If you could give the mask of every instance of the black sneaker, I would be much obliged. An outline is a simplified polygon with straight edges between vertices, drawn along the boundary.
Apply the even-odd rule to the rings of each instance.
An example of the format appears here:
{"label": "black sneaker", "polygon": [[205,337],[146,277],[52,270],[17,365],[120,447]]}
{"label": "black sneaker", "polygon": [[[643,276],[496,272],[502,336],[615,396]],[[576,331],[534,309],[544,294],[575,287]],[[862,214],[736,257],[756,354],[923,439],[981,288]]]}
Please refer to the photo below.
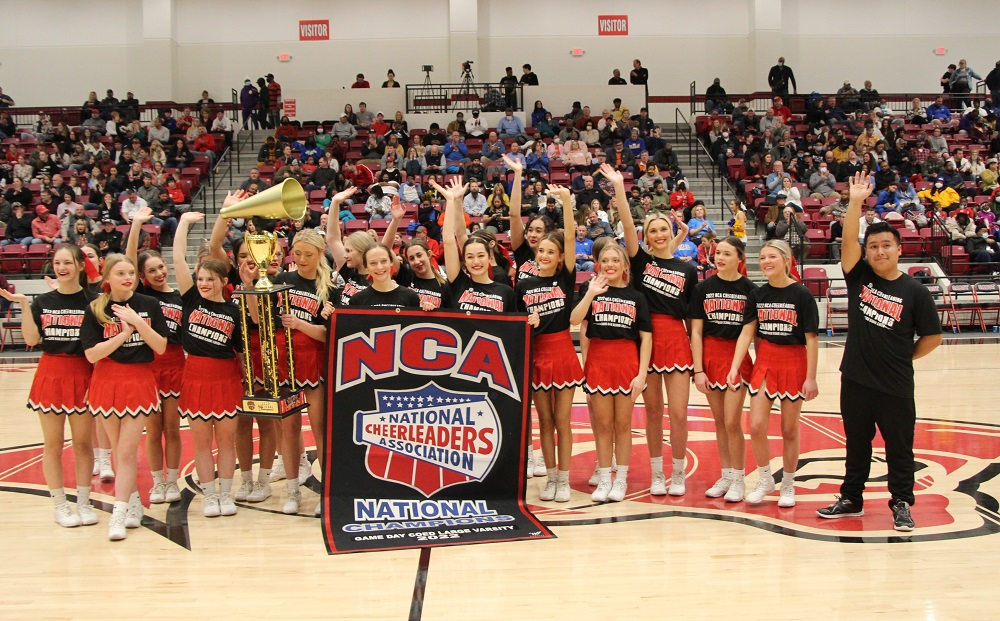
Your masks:
{"label": "black sneaker", "polygon": [[911,516],[908,504],[902,500],[895,500],[890,505],[893,513],[894,525],[894,530],[908,532],[914,530],[914,522]]}
{"label": "black sneaker", "polygon": [[852,501],[841,497],[838,497],[836,502],[824,508],[817,510],[817,516],[829,519],[849,517],[859,517],[864,515],[863,508]]}

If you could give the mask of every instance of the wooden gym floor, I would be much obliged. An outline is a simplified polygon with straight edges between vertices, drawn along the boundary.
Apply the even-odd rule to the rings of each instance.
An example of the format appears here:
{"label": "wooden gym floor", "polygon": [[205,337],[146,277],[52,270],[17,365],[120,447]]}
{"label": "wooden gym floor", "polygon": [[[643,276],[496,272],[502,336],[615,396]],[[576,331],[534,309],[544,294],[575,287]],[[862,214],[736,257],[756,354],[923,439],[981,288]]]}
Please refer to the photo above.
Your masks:
{"label": "wooden gym floor", "polygon": [[[0,369],[0,526],[0,619],[385,619],[389,620],[514,619],[885,619],[968,620],[997,618],[989,596],[1000,551],[1000,419],[996,405],[1000,400],[1000,340],[955,338],[917,364],[917,529],[907,537],[893,531],[886,502],[884,462],[876,451],[863,519],[819,520],[813,512],[833,500],[842,473],[843,437],[838,414],[840,343],[827,341],[820,351],[819,398],[806,404],[802,422],[802,462],[797,479],[797,507],[777,510],[775,493],[757,507],[706,499],[703,492],[718,477],[712,421],[701,394],[691,391],[688,492],[684,498],[650,498],[641,406],[637,407],[629,495],[625,502],[593,507],[587,482],[595,460],[582,392],[574,412],[573,499],[563,506],[537,500],[543,478],[528,481],[528,501],[559,538],[553,540],[335,556],[327,556],[315,517],[280,515],[282,484],[274,485],[275,496],[261,505],[243,505],[235,518],[203,518],[199,499],[188,490],[179,504],[148,507],[144,526],[116,544],[106,540],[107,512],[96,527],[60,528],[54,522],[41,471],[40,433],[35,415],[23,408],[35,366],[24,359],[6,359]],[[94,504],[110,502],[113,487],[94,481]],[[189,490],[193,468],[188,445],[181,471]],[[773,465],[780,468],[780,443],[774,416]],[[150,486],[147,469],[140,465],[140,490],[145,500]],[[302,505],[311,509],[315,497],[306,491]],[[73,462],[67,443],[65,464]]]}

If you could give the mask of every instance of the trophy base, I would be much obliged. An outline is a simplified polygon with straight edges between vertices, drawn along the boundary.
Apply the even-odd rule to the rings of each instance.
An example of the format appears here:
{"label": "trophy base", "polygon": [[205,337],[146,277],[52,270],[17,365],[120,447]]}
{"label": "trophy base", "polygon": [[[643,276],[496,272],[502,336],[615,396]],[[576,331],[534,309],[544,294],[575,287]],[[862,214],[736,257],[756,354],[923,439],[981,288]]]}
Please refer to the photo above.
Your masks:
{"label": "trophy base", "polygon": [[244,396],[241,409],[238,415],[265,418],[282,419],[305,410],[308,406],[303,390],[298,390],[293,392],[288,392],[279,397],[273,397],[260,391],[253,396]]}

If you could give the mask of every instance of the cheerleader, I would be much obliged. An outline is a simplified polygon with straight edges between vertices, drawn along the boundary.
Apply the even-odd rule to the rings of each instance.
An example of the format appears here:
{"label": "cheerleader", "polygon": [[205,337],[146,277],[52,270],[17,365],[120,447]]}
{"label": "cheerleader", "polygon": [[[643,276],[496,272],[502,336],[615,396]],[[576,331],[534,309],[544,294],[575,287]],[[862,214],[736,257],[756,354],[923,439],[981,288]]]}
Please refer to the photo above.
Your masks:
{"label": "cheerleader", "polygon": [[429,246],[425,240],[415,239],[409,242],[404,251],[406,260],[397,278],[397,282],[406,286],[418,294],[421,302],[420,307],[425,310],[432,310],[449,306],[450,302],[446,280],[442,275],[433,258]]}
{"label": "cheerleader", "polygon": [[[284,466],[280,456],[275,464],[275,452],[280,441],[277,437],[281,426],[272,418],[238,416],[237,420],[236,451],[240,467],[241,485],[234,494],[235,501],[261,502],[272,495],[270,482],[285,479]],[[232,220],[225,218],[217,218],[212,230],[209,245],[209,256],[231,265],[228,279],[230,283],[242,282],[244,288],[252,288],[258,277],[259,267],[251,259],[243,237],[232,241],[233,262],[223,247]],[[260,343],[256,324],[248,317],[244,317],[249,333],[251,362],[253,371],[253,382],[263,385],[263,372],[261,368]],[[260,461],[257,481],[253,481],[253,425],[255,420],[258,427]],[[266,272],[271,279],[281,271],[284,255],[279,245]],[[310,471],[310,465],[303,449],[303,444],[300,437],[299,481],[304,483]],[[223,207],[233,205],[250,195],[242,190],[227,194]],[[255,303],[251,300],[248,304],[248,312]],[[233,303],[238,306],[238,300],[234,298]]]}
{"label": "cheerleader", "polygon": [[[535,407],[538,416],[543,464],[546,468],[547,482],[539,497],[544,501],[568,502],[570,498],[569,473],[572,451],[571,413],[575,388],[583,383],[583,372],[569,333],[569,323],[575,287],[573,254],[567,261],[564,246],[564,235],[550,232],[537,246],[536,258],[539,274],[519,280],[515,287],[518,310],[529,313],[528,322],[532,327],[534,342],[531,380]],[[549,188],[568,207],[564,212],[564,230],[572,232],[574,222],[570,190],[554,185]]]}
{"label": "cheerleader", "polygon": [[744,356],[739,367],[739,377],[734,389],[729,390],[727,378],[737,341],[742,331],[743,315],[755,285],[740,272],[745,260],[744,243],[734,235],[719,241],[716,253],[717,273],[697,285],[691,302],[691,341],[694,364],[694,386],[706,396],[715,421],[717,447],[723,476],[705,492],[707,497],[716,498],[724,495],[727,502],[742,502],[745,489],[745,441],[742,426],[742,412],[752,368],[749,355]]}
{"label": "cheerleader", "polygon": [[[243,395],[242,374],[237,355],[242,349],[240,330],[241,314],[235,306],[225,300],[224,293],[230,271],[229,263],[210,258],[203,260],[196,268],[196,284],[186,261],[188,230],[192,224],[205,218],[203,212],[182,213],[173,242],[174,270],[181,296],[183,323],[181,329],[182,346],[188,357],[183,371],[178,408],[181,416],[188,420],[192,435],[196,470],[203,493],[203,513],[205,517],[233,516],[237,511],[232,491],[235,466],[235,444],[236,418]],[[217,465],[213,459],[213,438],[218,452]],[[220,480],[216,491],[216,471]]]}
{"label": "cheerleader", "polygon": [[[640,292],[628,286],[629,261],[626,252],[617,244],[607,244],[598,257],[599,272],[590,283],[584,296],[572,312],[570,320],[573,325],[579,325],[588,338],[588,347],[584,365],[585,391],[591,395],[598,460],[598,486],[591,496],[594,502],[621,501],[625,498],[631,451],[631,420],[635,402],[645,385],[652,348],[652,327],[646,299]],[[617,459],[617,476],[613,485],[611,479],[612,447]]]}
{"label": "cheerleader", "polygon": [[[102,421],[99,417],[92,427],[93,431],[91,435],[94,457],[93,476],[99,476],[101,482],[108,483],[113,482],[115,474],[111,461],[111,443]],[[103,259],[96,245],[89,243],[79,247],[84,255],[84,267],[87,278],[86,288],[95,299],[102,291],[102,280]],[[58,283],[52,281],[50,285],[54,288],[58,288]]]}
{"label": "cheerleader", "polygon": [[352,299],[352,306],[395,309],[410,308],[419,308],[423,305],[420,296],[414,291],[397,283],[392,277],[392,268],[396,259],[391,249],[382,243],[377,243],[366,251],[362,258],[362,263],[371,277],[371,283],[370,287],[356,294]]}
{"label": "cheerleader", "polygon": [[[21,306],[21,329],[27,346],[41,345],[42,354],[32,384],[26,407],[38,413],[44,440],[42,464],[44,476],[54,503],[54,521],[62,527],[97,524],[98,518],[89,500],[93,461],[91,438],[93,418],[87,414],[86,394],[91,380],[92,365],[84,356],[80,340],[80,328],[86,308],[94,298],[85,288],[84,255],[78,247],[71,245],[59,245],[53,254],[52,267],[56,277],[57,289],[38,296],[31,301],[23,294],[16,294],[0,288],[0,296]],[[76,512],[68,505],[64,489],[64,471],[62,461],[64,446],[64,430],[68,419],[70,427],[74,454],[77,501]]]}
{"label": "cheerleader", "polygon": [[151,250],[136,256],[142,226],[153,218],[152,209],[145,207],[134,213],[126,248],[126,257],[137,265],[140,276],[136,292],[158,299],[168,329],[166,353],[154,357],[153,368],[160,397],[160,409],[149,416],[146,422],[146,454],[154,484],[149,493],[150,504],[172,503],[180,500],[180,491],[177,483],[181,453],[180,421],[178,402],[185,362],[180,333],[182,310],[181,294],[168,286],[169,271],[160,254]]}
{"label": "cheerleader", "polygon": [[87,398],[90,411],[95,416],[102,416],[110,439],[117,472],[115,483],[115,501],[108,532],[109,540],[120,540],[126,538],[126,528],[138,528],[141,524],[143,509],[136,486],[138,448],[147,417],[158,409],[160,400],[152,367],[154,354],[162,355],[167,349],[167,327],[163,313],[156,299],[134,292],[137,275],[135,265],[122,254],[111,254],[106,257],[102,274],[104,292],[86,308],[80,335],[86,357],[95,367]]}
{"label": "cheerleader", "polygon": [[[292,329],[296,387],[303,388],[308,406],[308,415],[318,455],[322,456],[325,436],[325,412],[324,377],[327,328],[322,312],[328,301],[340,300],[341,291],[334,287],[330,266],[325,255],[327,243],[322,234],[314,230],[303,230],[296,235],[291,250],[297,269],[293,272],[283,272],[274,279],[274,285],[291,285],[292,289],[282,293],[290,300],[290,312],[281,315],[281,325]],[[281,419],[281,450],[285,464],[294,464],[301,453],[299,440],[302,422],[301,413]],[[287,514],[298,514],[301,497],[299,478],[290,475],[286,480],[288,497],[281,510]],[[284,330],[278,330],[276,339],[279,356],[279,378],[283,384],[288,382],[288,366]],[[321,509],[321,500],[316,506],[314,513],[318,515]],[[339,230],[336,219],[332,228]],[[251,308],[251,314],[255,316],[256,310]]]}
{"label": "cheerleader", "polygon": [[[369,287],[367,272],[363,264],[362,257],[376,242],[366,231],[357,231],[343,239],[338,218],[328,218],[326,240],[334,260],[334,267],[344,284],[337,302],[346,306],[355,294]],[[331,200],[331,213],[339,209],[341,204],[357,192],[358,187],[352,187],[335,195]]]}
{"label": "cheerleader", "polygon": [[727,380],[733,390],[744,378],[740,370],[751,342],[756,337],[759,345],[749,384],[751,445],[758,465],[759,480],[746,499],[749,503],[759,503],[776,488],[771,470],[767,431],[770,411],[774,399],[780,400],[783,447],[783,473],[778,506],[785,508],[795,506],[794,478],[799,456],[799,418],[803,401],[814,399],[818,394],[816,379],[818,346],[818,310],[812,292],[791,277],[791,250],[787,243],[772,239],[763,245],[760,252],[760,267],[769,282],[754,290],[748,301],[744,318],[744,325],[736,347]]}
{"label": "cheerleader", "polygon": [[[643,396],[646,413],[646,435],[651,464],[651,495],[683,496],[686,489],[684,466],[688,433],[687,424],[687,410],[693,361],[688,335],[688,312],[690,300],[698,279],[697,270],[693,264],[673,258],[673,228],[666,215],[651,212],[644,221],[643,232],[648,250],[640,247],[635,223],[627,203],[622,174],[605,164],[599,171],[614,184],[617,209],[623,228],[626,248],[631,261],[631,269],[637,290],[645,295],[650,309],[653,328],[653,346],[648,380]],[[672,455],[672,472],[668,491],[663,468],[663,431],[664,387],[666,391],[670,426],[670,443]]]}
{"label": "cheerleader", "polygon": [[[447,188],[438,185],[433,179],[428,183],[446,199],[446,205],[442,241],[444,248],[446,273],[450,288],[451,307],[458,310],[479,313],[515,312],[515,295],[513,289],[507,285],[495,282],[492,277],[489,245],[484,239],[474,236],[465,238],[462,202],[466,188],[455,178]],[[462,256],[460,259],[458,246],[462,242]],[[465,240],[460,242],[459,235]]]}
{"label": "cheerleader", "polygon": [[[538,245],[546,235],[555,231],[556,227],[552,220],[546,216],[530,216],[526,229],[521,217],[522,167],[520,162],[503,155],[503,159],[506,165],[514,174],[511,187],[510,208],[510,237],[514,263],[516,268],[513,280],[515,284],[522,279],[539,274],[535,256]],[[527,478],[548,475],[544,459],[537,460],[533,446],[529,446],[529,452],[526,473]],[[572,212],[570,204],[564,203],[564,219],[566,211]]]}

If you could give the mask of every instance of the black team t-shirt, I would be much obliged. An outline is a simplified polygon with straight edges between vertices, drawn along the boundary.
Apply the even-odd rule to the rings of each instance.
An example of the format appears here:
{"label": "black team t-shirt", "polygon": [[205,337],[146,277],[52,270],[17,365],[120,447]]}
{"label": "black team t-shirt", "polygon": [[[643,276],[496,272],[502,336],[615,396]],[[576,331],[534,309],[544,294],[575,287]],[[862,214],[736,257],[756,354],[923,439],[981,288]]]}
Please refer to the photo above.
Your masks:
{"label": "black team t-shirt", "polygon": [[[344,286],[340,293],[339,299],[341,305],[349,305],[352,298],[359,292],[366,289],[370,286],[366,276],[360,274],[356,269],[344,265],[339,272],[344,281]],[[335,299],[331,297],[331,302]]]}
{"label": "black team t-shirt", "polygon": [[404,264],[400,269],[395,279],[397,283],[416,292],[422,302],[430,302],[434,309],[445,308],[449,305],[448,287],[444,279],[440,283],[434,278],[427,279],[418,277],[409,266]]}
{"label": "black team t-shirt", "polygon": [[174,290],[163,292],[154,289],[141,283],[136,292],[155,298],[159,302],[167,324],[168,330],[167,338],[169,343],[173,344],[177,344],[181,343],[181,326],[183,315],[183,306],[182,297],[180,293]]}
{"label": "black team t-shirt", "polygon": [[538,312],[540,321],[539,326],[533,329],[534,335],[556,333],[568,330],[572,311],[575,282],[574,273],[561,268],[555,275],[548,277],[534,276],[519,280],[515,287],[517,310],[530,313]]}
{"label": "black team t-shirt", "polygon": [[494,282],[484,284],[476,282],[463,271],[450,285],[451,308],[462,311],[482,313],[516,312],[515,294],[513,289],[506,285]]}
{"label": "black team t-shirt", "polygon": [[646,295],[651,313],[668,315],[682,320],[688,318],[689,305],[698,277],[697,268],[691,263],[672,258],[666,259],[656,258],[641,248],[638,253],[630,259],[631,278],[637,289]]}
{"label": "black team t-shirt", "polygon": [[845,277],[848,290],[848,315],[849,327],[845,350],[840,369],[844,378],[886,393],[912,398],[914,390],[914,375],[912,358],[915,342],[914,338],[941,333],[939,317],[932,297],[924,285],[904,273],[894,280],[886,280],[878,276],[866,261],[861,260]]}
{"label": "black team t-shirt", "polygon": [[[85,313],[80,335],[84,350],[89,349],[120,334],[123,326],[112,312],[111,306],[119,303],[109,302],[107,312],[113,321],[102,325],[88,306]],[[167,336],[167,325],[158,300],[135,292],[125,304],[137,313],[157,334]],[[148,363],[154,360],[154,352],[146,343],[139,333],[135,330],[125,342],[107,357],[121,364]]]}
{"label": "black team t-shirt", "polygon": [[86,289],[72,294],[63,294],[57,291],[50,291],[33,298],[30,308],[34,322],[42,337],[40,348],[43,353],[83,356],[84,352],[80,336],[86,308],[96,296]]}
{"label": "black team t-shirt", "polygon": [[730,340],[737,340],[742,330],[743,322],[749,297],[756,287],[745,275],[734,281],[728,281],[714,275],[697,284],[690,303],[690,318],[704,320],[702,332],[704,337],[712,337]]}
{"label": "black team t-shirt", "polygon": [[242,342],[240,332],[241,313],[237,307],[230,302],[217,302],[204,299],[196,287],[191,287],[182,297],[183,309],[182,344],[185,351],[190,355],[218,359],[233,359],[236,351],[242,351]]}
{"label": "black team t-shirt", "polygon": [[351,298],[351,307],[386,308],[386,309],[419,308],[421,299],[416,292],[406,287],[398,285],[390,291],[383,292],[371,287],[359,292]]}
{"label": "black team t-shirt", "polygon": [[527,240],[524,240],[520,246],[512,253],[517,267],[515,280],[518,281],[533,276],[537,276],[539,272],[534,253],[528,245]]}
{"label": "black team t-shirt", "polygon": [[592,301],[586,315],[587,326],[586,337],[606,340],[615,340],[620,339],[639,341],[640,331],[651,332],[652,328],[647,300],[643,294],[629,287],[609,287],[606,292],[596,296]]}
{"label": "black team t-shirt", "polygon": [[806,345],[806,333],[818,333],[818,307],[812,294],[802,283],[794,282],[790,285],[782,288],[776,288],[767,283],[754,290],[749,297],[744,316],[744,325],[757,320],[757,336],[774,344],[781,345]]}
{"label": "black team t-shirt", "polygon": [[[305,279],[297,272],[283,272],[275,277],[272,282],[277,285],[292,285],[293,288],[286,292],[289,299],[290,313],[312,325],[325,325],[325,319],[321,316],[322,306],[317,295],[315,279]],[[336,301],[340,292],[337,288],[330,287],[327,299],[332,302]]]}

